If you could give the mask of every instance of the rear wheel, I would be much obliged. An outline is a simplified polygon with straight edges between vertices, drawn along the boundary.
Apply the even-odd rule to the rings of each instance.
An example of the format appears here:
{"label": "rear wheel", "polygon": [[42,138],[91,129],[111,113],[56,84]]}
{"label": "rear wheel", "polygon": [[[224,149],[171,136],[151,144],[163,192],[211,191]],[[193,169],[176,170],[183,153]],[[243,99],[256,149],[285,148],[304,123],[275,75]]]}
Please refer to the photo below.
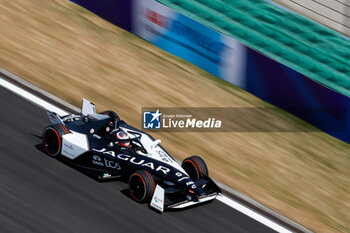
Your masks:
{"label": "rear wheel", "polygon": [[62,145],[62,136],[69,133],[69,131],[65,125],[61,124],[56,124],[58,125],[52,125],[45,128],[42,134],[42,141],[43,147],[47,154],[53,157],[55,157],[60,154]]}
{"label": "rear wheel", "polygon": [[141,170],[143,171],[138,171],[132,174],[129,179],[129,192],[132,198],[138,202],[146,202],[150,200],[151,199],[155,189],[155,184],[154,180],[152,176],[148,171],[145,171]]}
{"label": "rear wheel", "polygon": [[198,156],[192,156],[183,160],[182,165],[181,165],[191,178],[191,179],[196,180],[197,180],[204,176],[208,176],[209,174],[206,164],[202,158]]}

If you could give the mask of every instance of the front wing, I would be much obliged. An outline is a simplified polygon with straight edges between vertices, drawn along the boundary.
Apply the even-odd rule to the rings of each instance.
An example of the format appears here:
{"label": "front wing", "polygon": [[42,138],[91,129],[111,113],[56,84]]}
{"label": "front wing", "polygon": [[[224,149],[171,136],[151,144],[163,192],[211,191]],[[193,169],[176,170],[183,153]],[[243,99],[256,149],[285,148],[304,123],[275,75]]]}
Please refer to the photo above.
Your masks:
{"label": "front wing", "polygon": [[185,208],[191,206],[196,205],[214,200],[219,193],[221,193],[220,189],[210,178],[206,176],[206,177],[202,178],[195,182],[196,185],[201,187],[205,193],[201,195],[195,194],[191,190],[187,190],[182,187],[162,187],[158,184],[156,188],[151,201],[150,206],[161,212],[168,209],[178,209]]}

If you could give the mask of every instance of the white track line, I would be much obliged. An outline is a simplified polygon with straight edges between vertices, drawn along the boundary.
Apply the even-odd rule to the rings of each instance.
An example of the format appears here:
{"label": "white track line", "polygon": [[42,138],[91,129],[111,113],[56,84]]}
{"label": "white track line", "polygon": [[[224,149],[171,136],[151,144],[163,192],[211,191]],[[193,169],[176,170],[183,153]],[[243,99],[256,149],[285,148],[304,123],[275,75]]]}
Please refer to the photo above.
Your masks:
{"label": "white track line", "polygon": [[9,90],[16,93],[17,94],[39,106],[43,108],[56,113],[59,115],[64,115],[68,114],[67,112],[63,110],[36,96],[12,84],[11,83],[0,78],[0,85]]}
{"label": "white track line", "polygon": [[274,230],[278,232],[289,233],[293,232],[267,218],[262,215],[259,214],[239,203],[221,194],[219,195],[218,195],[216,199],[235,209],[244,214],[265,225]]}
{"label": "white track line", "polygon": [[[246,215],[261,223],[278,232],[290,233],[293,232],[289,230],[276,223],[260,214],[259,214],[239,203],[221,194],[216,197],[216,199]],[[55,112],[60,115],[67,115],[67,112],[30,93],[12,84],[11,83],[0,78],[0,85],[13,92],[17,94],[39,106],[50,111]]]}

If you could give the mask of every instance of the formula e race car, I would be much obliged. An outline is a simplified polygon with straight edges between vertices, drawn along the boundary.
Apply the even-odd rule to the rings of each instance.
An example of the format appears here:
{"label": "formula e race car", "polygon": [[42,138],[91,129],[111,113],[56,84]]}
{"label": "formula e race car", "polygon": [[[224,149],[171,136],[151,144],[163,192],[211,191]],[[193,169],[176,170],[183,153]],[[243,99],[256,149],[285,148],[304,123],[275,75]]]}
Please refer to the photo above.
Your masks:
{"label": "formula e race car", "polygon": [[181,165],[171,156],[167,153],[160,144],[160,140],[156,140],[148,134],[129,125],[118,117],[114,111],[107,111],[97,114],[93,103],[83,99],[81,113],[58,116],[55,112],[46,111],[52,124],[43,130],[42,139],[43,147],[47,154],[53,157],[57,157],[78,167],[87,173],[101,180],[125,176],[128,180],[129,192],[131,197],[138,202],[149,202],[150,206],[161,212],[171,208],[182,208],[212,200],[221,192],[220,188],[209,178],[207,164],[198,156],[192,156],[183,160]]}

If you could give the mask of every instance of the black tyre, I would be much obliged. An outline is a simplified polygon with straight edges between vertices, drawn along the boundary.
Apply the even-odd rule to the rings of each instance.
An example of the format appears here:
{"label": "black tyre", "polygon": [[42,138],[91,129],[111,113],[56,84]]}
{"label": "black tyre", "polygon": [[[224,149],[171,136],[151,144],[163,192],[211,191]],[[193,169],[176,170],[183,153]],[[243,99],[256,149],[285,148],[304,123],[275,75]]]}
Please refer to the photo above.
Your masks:
{"label": "black tyre", "polygon": [[58,125],[52,125],[45,128],[42,134],[42,141],[43,147],[47,154],[53,157],[55,157],[61,153],[62,141],[62,136],[69,133],[69,131],[65,125],[61,124],[56,124]]}
{"label": "black tyre", "polygon": [[151,199],[155,189],[155,183],[153,178],[151,174],[147,171],[141,170],[143,171],[138,171],[132,174],[129,179],[129,192],[132,198],[138,202],[147,202]]}
{"label": "black tyre", "polygon": [[99,114],[104,114],[112,118],[112,120],[117,121],[117,122],[121,120],[120,119],[119,116],[113,111],[110,110],[102,112]]}
{"label": "black tyre", "polygon": [[191,156],[191,157],[184,159],[181,165],[191,178],[191,179],[196,180],[200,179],[204,175],[208,176],[209,174],[206,164],[202,158],[198,156]]}

